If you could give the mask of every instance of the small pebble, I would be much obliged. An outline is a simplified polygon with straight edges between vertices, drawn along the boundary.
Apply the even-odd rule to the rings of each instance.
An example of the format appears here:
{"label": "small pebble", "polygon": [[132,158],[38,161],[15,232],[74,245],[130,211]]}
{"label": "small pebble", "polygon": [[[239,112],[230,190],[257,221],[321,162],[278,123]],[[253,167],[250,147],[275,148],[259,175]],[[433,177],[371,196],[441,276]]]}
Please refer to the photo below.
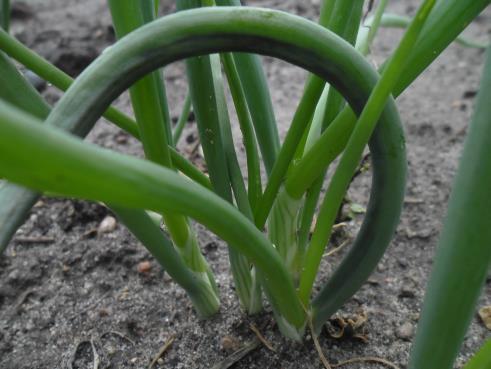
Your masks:
{"label": "small pebble", "polygon": [[410,322],[405,322],[397,329],[396,334],[397,337],[403,340],[409,340],[413,337],[414,331],[414,327],[412,323]]}
{"label": "small pebble", "polygon": [[240,346],[240,344],[238,340],[234,337],[227,335],[222,338],[221,343],[222,349],[226,351],[233,351],[237,350]]}
{"label": "small pebble", "polygon": [[142,261],[144,262],[140,262],[137,266],[137,271],[142,274],[145,274],[150,272],[152,267],[150,262],[148,261]]}
{"label": "small pebble", "polygon": [[98,229],[98,234],[109,233],[115,230],[117,223],[115,218],[111,216],[106,216],[102,221],[99,226]]}
{"label": "small pebble", "polygon": [[403,286],[399,294],[399,297],[402,298],[414,298],[415,296],[415,291],[411,288],[407,286]]}
{"label": "small pebble", "polygon": [[491,330],[491,305],[487,306],[486,306],[480,309],[478,313],[482,321],[488,330]]}
{"label": "small pebble", "polygon": [[99,316],[102,317],[106,317],[110,315],[110,313],[109,309],[105,308],[101,308],[100,310],[99,308]]}

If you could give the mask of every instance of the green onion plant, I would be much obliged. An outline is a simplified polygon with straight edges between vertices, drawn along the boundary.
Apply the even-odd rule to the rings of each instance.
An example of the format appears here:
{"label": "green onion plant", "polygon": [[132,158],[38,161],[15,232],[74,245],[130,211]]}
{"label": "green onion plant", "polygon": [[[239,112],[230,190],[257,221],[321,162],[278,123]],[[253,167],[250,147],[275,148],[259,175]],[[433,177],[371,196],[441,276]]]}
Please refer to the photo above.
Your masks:
{"label": "green onion plant", "polygon": [[[231,271],[241,307],[250,315],[259,312],[267,301],[284,336],[300,341],[309,325],[316,335],[326,321],[361,287],[386,251],[399,220],[405,189],[406,164],[404,135],[395,100],[454,39],[472,48],[484,46],[460,37],[460,32],[490,4],[490,0],[423,0],[412,19],[385,13],[388,0],[379,0],[372,17],[364,21],[364,0],[323,0],[318,23],[276,10],[242,7],[239,0],[176,0],[177,13],[158,18],[158,1],[107,0],[118,40],[74,80],[8,34],[9,1],[3,1],[0,13],[0,156],[0,250],[4,249],[42,192],[104,202],[186,292],[200,317],[212,316],[219,308],[219,294],[212,271],[203,255],[191,219],[204,225],[228,244]],[[488,58],[474,115],[437,254],[410,363],[410,369],[451,368],[462,341],[491,260],[491,234],[486,226],[491,206],[486,190],[491,184],[491,173],[487,172],[491,132],[489,101],[491,94],[491,58]],[[366,146],[370,149],[372,164],[372,189],[365,219],[348,254],[327,281],[320,281],[320,292],[313,296],[313,286],[339,210]],[[309,71],[303,93],[285,138],[281,143],[267,82],[258,54],[279,58]],[[102,116],[141,141],[146,159],[139,159],[97,147],[82,140]],[[165,65],[185,59],[189,90],[177,126],[172,130],[165,88]],[[204,174],[175,149],[192,108],[195,115],[208,174]],[[378,71],[365,59],[380,26],[407,28],[398,46]],[[20,63],[66,93],[52,108],[18,71],[12,61]],[[236,111],[247,160],[246,169],[239,166],[226,99],[226,83]],[[128,88],[135,117],[131,118],[109,105]],[[468,365],[468,369],[489,368],[489,342]],[[336,158],[340,158],[321,200],[321,191],[328,169]],[[165,231],[152,218],[150,211],[161,215]],[[446,341],[438,340],[444,325]],[[317,208],[317,218],[311,238],[310,233]]]}

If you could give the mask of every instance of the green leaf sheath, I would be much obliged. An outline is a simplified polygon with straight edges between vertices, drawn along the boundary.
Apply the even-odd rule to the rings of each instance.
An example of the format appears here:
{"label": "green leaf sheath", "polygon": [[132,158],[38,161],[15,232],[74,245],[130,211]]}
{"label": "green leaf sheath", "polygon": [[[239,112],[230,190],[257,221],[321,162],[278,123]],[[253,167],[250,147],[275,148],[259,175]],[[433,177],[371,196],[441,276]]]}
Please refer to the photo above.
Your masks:
{"label": "green leaf sheath", "polygon": [[[262,156],[266,172],[269,176],[276,160],[280,148],[280,144],[274,111],[265,73],[262,67],[260,59],[257,55],[244,53],[233,53],[233,57],[249,109],[259,146]],[[217,6],[241,6],[240,0],[216,0]]]}
{"label": "green leaf sheath", "polygon": [[[377,262],[378,258],[369,252],[370,248],[376,252],[377,248],[366,247],[377,236],[371,231],[378,228],[375,224],[368,227],[365,221],[349,253],[312,303],[317,311],[317,326],[330,317],[362,284],[371,273]],[[419,40],[412,53],[410,60],[417,59],[417,55],[424,55],[427,64],[408,64],[405,69],[416,76],[426,68],[452,40],[456,38],[465,26],[474,18],[488,5],[489,1],[478,0],[469,5],[457,0],[447,0],[436,4],[420,36],[420,40],[428,38],[433,39],[434,45]],[[343,149],[356,122],[356,117],[351,109],[345,108],[330,126],[326,130],[319,141],[321,145],[329,149],[315,157],[318,162],[330,163]],[[377,194],[381,197],[386,197],[374,185],[372,192],[366,218],[371,218],[373,215],[371,207],[372,199]],[[430,22],[434,24],[445,24],[447,28],[436,27],[432,29],[427,28]],[[376,162],[374,160],[374,182],[378,171]],[[371,141],[373,141],[381,125],[379,122]],[[403,90],[408,85],[401,85],[400,79],[398,82],[399,90]],[[306,163],[313,149],[304,157]],[[410,83],[413,81],[404,79],[404,83]],[[379,208],[380,214],[385,214],[384,210]],[[442,12],[442,7],[448,10]],[[463,14],[465,18],[459,18]],[[432,58],[426,58],[429,54]],[[314,169],[314,173],[320,169]],[[305,172],[301,176],[306,177]],[[378,225],[382,226],[383,222]]]}
{"label": "green leaf sheath", "polygon": [[[39,190],[48,190],[63,195],[90,199],[128,208],[143,208],[165,213],[179,213],[193,217],[252,260],[265,276],[265,283],[276,292],[275,299],[284,317],[295,327],[300,328],[304,323],[304,312],[298,301],[292,282],[278,255],[265,236],[234,207],[208,190],[168,169],[151,162],[109,151],[84,142],[64,132],[41,124],[30,116],[0,101],[0,175],[8,179]],[[78,83],[91,76],[90,71],[82,76],[60,101],[47,119],[53,119],[71,104],[70,99],[71,92],[78,92]],[[110,66],[114,59],[109,56],[107,65],[101,56],[101,66]],[[132,48],[122,41],[121,48],[127,52]],[[108,101],[95,109],[103,111]],[[136,75],[129,85],[140,78]],[[174,29],[179,28],[177,22],[172,25]],[[136,36],[136,41],[144,41]]]}
{"label": "green leaf sheath", "polygon": [[6,31],[8,32],[10,27],[10,0],[0,0],[0,28],[2,28]]}
{"label": "green leaf sheath", "polygon": [[487,369],[491,367],[491,339],[488,339],[478,352],[473,356],[469,362],[465,365],[463,369]]}
{"label": "green leaf sheath", "polygon": [[195,307],[198,313],[202,317],[208,317],[216,313],[219,307],[219,300],[215,290],[212,285],[202,278],[199,278],[196,273],[192,272],[181,256],[175,249],[171,241],[164,235],[159,226],[155,224],[144,210],[130,209],[115,205],[111,205],[111,209],[116,213],[118,217],[125,225],[140,241],[149,251],[172,278],[177,283],[187,292]]}
{"label": "green leaf sheath", "polygon": [[[373,17],[371,20],[370,24],[366,24],[361,28],[366,31],[366,39],[362,42],[356,45],[358,50],[364,55],[368,55],[372,43],[380,26],[383,15],[386,7],[388,3],[388,0],[381,0],[378,4]],[[362,30],[359,34],[364,32]]]}
{"label": "green leaf sheath", "polygon": [[488,50],[486,63],[482,77],[473,118],[464,145],[464,149],[453,185],[446,217],[434,260],[435,260],[426,292],[420,319],[409,365],[409,369],[451,368],[473,315],[475,307],[490,266],[491,258],[491,228],[489,224],[491,217],[491,198],[488,193],[491,183],[491,106],[489,102],[491,95],[491,52]]}

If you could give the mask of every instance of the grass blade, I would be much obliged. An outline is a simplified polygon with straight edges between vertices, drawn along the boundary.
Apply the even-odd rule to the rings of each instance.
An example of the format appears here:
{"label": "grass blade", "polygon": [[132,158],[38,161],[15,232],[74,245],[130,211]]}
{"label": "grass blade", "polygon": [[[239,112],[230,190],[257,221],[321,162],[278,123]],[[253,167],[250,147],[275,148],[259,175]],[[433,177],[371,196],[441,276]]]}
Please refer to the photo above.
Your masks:
{"label": "grass blade", "polygon": [[488,224],[491,217],[491,198],[488,193],[491,183],[491,106],[489,102],[491,95],[491,51],[488,52],[474,114],[465,143],[457,174],[454,181],[446,218],[439,242],[432,271],[426,292],[423,308],[409,365],[410,369],[440,368],[445,369],[453,367],[453,362],[458,352],[471,319],[491,262],[491,229]]}

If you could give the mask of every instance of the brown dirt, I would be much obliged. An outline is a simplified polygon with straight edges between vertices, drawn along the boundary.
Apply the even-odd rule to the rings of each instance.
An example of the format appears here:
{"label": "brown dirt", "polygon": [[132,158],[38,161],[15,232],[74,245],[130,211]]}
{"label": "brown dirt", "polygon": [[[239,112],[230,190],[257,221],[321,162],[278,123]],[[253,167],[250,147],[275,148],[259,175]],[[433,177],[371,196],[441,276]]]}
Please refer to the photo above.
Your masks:
{"label": "brown dirt", "polygon": [[[258,317],[250,318],[241,313],[232,286],[225,247],[221,241],[198,226],[203,251],[215,271],[221,291],[222,307],[218,315],[208,321],[199,321],[183,291],[175,285],[131,234],[119,224],[114,231],[97,236],[90,234],[109,213],[104,206],[74,200],[43,198],[32,211],[29,220],[19,231],[0,260],[0,368],[70,368],[92,368],[93,356],[90,341],[93,340],[103,368],[145,368],[168,338],[175,335],[175,341],[156,368],[208,368],[228,355],[235,341],[241,343],[254,339],[248,323],[254,322],[275,348],[276,352],[260,347],[240,361],[234,368],[320,368],[321,364],[310,338],[303,344],[293,344],[283,339],[271,323],[271,315],[267,312]],[[345,316],[355,315],[361,308],[369,314],[366,329],[368,343],[353,339],[336,340],[323,335],[319,341],[332,363],[359,356],[377,356],[386,358],[403,368],[407,362],[412,338],[411,331],[417,322],[424,290],[467,126],[471,115],[474,93],[477,89],[484,52],[453,45],[397,100],[407,133],[409,172],[407,199],[399,228],[390,248],[369,280],[338,314]],[[71,74],[76,75],[115,39],[104,0],[32,0],[22,9],[18,9],[12,32],[29,46]],[[281,132],[285,133],[302,90],[305,73],[297,68],[265,57],[265,66],[269,79]],[[140,144],[102,121],[89,136],[92,142],[127,153],[141,155]],[[186,90],[182,63],[165,68],[170,106],[174,117],[179,113]],[[247,3],[281,9],[315,19],[320,0],[308,2],[255,0]],[[476,316],[467,334],[457,366],[461,366],[490,334]],[[381,63],[395,44],[402,32],[384,29],[373,50],[374,63]],[[465,31],[471,36],[486,39],[491,31],[489,10]],[[369,178],[368,174],[358,179],[349,194],[355,202],[363,204],[367,201]],[[401,15],[413,12],[417,1],[393,0],[391,9]],[[190,123],[186,129],[180,149],[187,150],[196,134],[195,123]],[[491,279],[488,279],[478,306],[491,305]],[[325,263],[319,280],[324,280],[342,254]],[[61,94],[49,86],[44,93],[48,101],[55,102]],[[121,96],[116,104],[127,112],[131,111],[127,96]],[[138,263],[150,260],[151,270],[146,273],[138,273]],[[350,223],[349,234],[355,232],[362,219],[358,217]],[[351,364],[350,369],[377,367],[373,364]],[[26,238],[44,237],[44,242],[25,243]]]}

